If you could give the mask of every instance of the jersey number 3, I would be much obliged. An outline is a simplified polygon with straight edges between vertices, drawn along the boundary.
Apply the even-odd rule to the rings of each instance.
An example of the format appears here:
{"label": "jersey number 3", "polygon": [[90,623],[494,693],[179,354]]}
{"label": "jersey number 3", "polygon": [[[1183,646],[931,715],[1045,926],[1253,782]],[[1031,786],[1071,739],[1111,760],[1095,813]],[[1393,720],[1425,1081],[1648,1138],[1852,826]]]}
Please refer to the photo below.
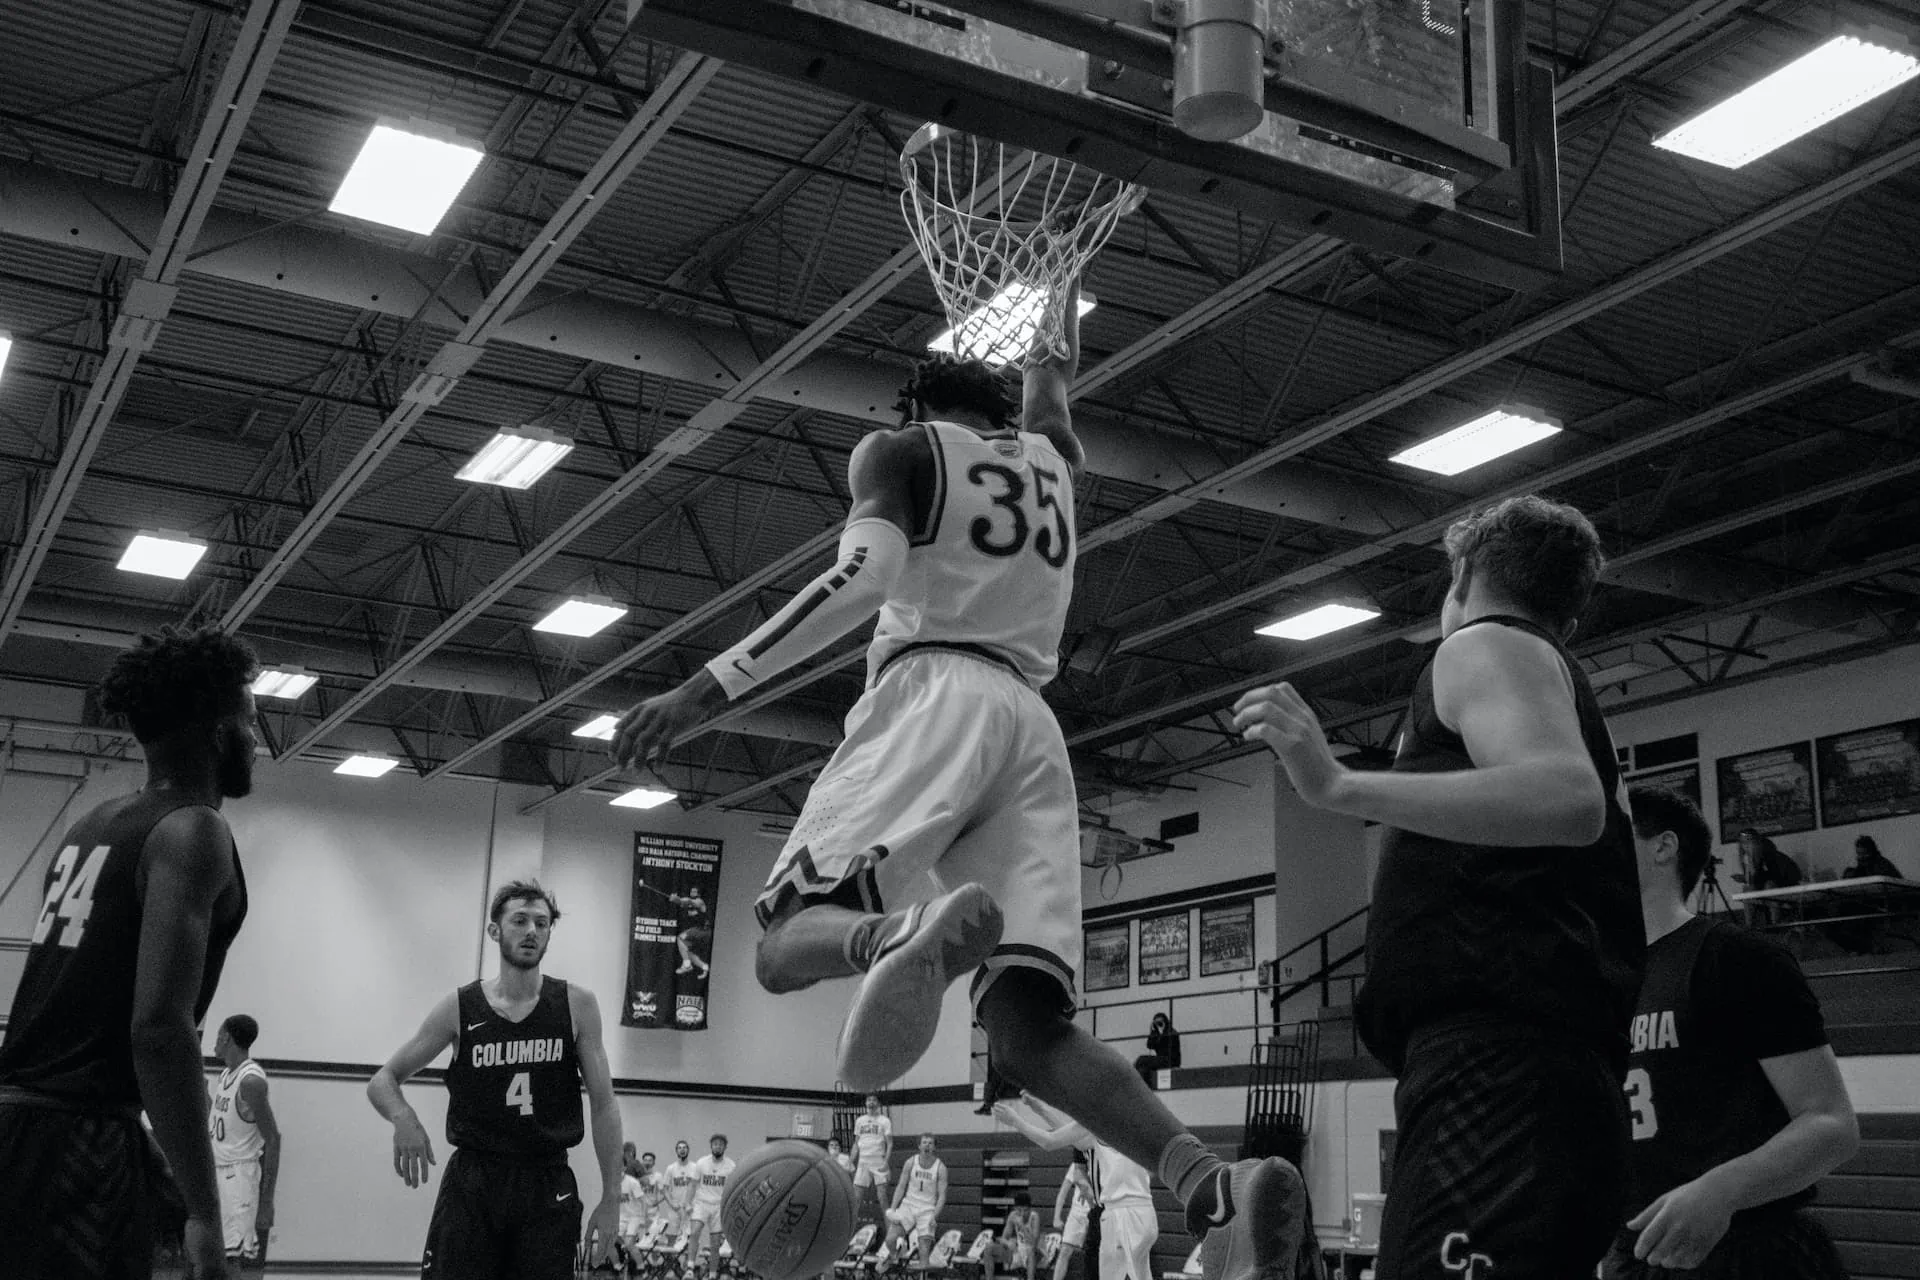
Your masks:
{"label": "jersey number 3", "polygon": [[519,1072],[512,1076],[505,1097],[505,1104],[510,1107],[517,1107],[522,1116],[531,1116],[535,1113],[529,1072]]}
{"label": "jersey number 3", "polygon": [[1029,543],[1044,562],[1056,570],[1064,566],[1072,551],[1071,530],[1055,495],[1060,482],[1057,475],[1037,465],[1033,467],[1035,499],[1043,525],[1036,532],[1024,502],[1027,484],[1021,471],[993,463],[979,462],[967,469],[968,482],[988,491],[986,496],[996,509],[1007,512],[1008,524],[1004,530],[998,517],[978,516],[969,525],[970,540],[977,550],[999,559],[1019,555]]}
{"label": "jersey number 3", "polygon": [[65,846],[60,852],[55,863],[45,902],[31,937],[31,944],[39,944],[46,940],[58,920],[60,927],[56,945],[67,948],[77,947],[81,941],[91,909],[96,881],[109,850],[105,845],[83,851],[77,846]]}
{"label": "jersey number 3", "polygon": [[1650,1076],[1644,1068],[1634,1068],[1627,1073],[1624,1083],[1624,1091],[1630,1112],[1632,1139],[1636,1141],[1651,1139],[1658,1134],[1658,1123],[1653,1101]]}

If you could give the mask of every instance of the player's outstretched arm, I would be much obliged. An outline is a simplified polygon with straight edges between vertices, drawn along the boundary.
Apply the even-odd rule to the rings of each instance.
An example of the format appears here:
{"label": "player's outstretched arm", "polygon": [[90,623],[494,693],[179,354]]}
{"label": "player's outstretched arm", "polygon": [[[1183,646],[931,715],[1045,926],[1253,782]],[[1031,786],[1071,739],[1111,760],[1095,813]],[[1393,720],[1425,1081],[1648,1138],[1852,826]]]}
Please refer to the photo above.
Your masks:
{"label": "player's outstretched arm", "polygon": [[925,450],[924,438],[908,433],[882,432],[867,436],[856,446],[848,467],[852,505],[835,562],[759,628],[669,692],[642,702],[621,717],[609,753],[622,768],[661,761],[672,744],[708,717],[715,709],[808,657],[874,616],[904,570],[913,520],[912,483],[915,449]]}
{"label": "player's outstretched arm", "polygon": [[1036,1145],[1051,1150],[1091,1145],[1093,1140],[1089,1132],[1069,1116],[1030,1094],[1024,1092],[1018,1100],[1004,1099],[994,1104],[995,1115],[1020,1132]]}
{"label": "player's outstretched arm", "polygon": [[618,1233],[620,1198],[624,1172],[622,1121],[614,1091],[604,1044],[601,1010],[593,993],[576,984],[569,984],[569,998],[580,1070],[589,1105],[592,1139],[601,1174],[602,1194],[586,1225],[591,1265],[604,1262]]}
{"label": "player's outstretched arm", "polygon": [[367,1095],[374,1108],[393,1125],[394,1171],[411,1187],[418,1187],[428,1180],[427,1168],[435,1163],[430,1137],[400,1089],[404,1082],[457,1042],[459,1030],[458,995],[455,991],[438,1001],[417,1032],[374,1074],[367,1087]]}
{"label": "player's outstretched arm", "polygon": [[186,1204],[190,1262],[217,1275],[223,1266],[220,1208],[207,1123],[207,1100],[193,1005],[201,984],[215,904],[233,878],[232,840],[225,822],[213,809],[194,805],[174,811],[154,826],[141,853],[141,924],[130,1035],[139,1092],[157,1140]]}
{"label": "player's outstretched arm", "polygon": [[1080,349],[1079,334],[1080,282],[1076,279],[1068,286],[1063,319],[1063,329],[1068,352],[1063,358],[1053,356],[1030,362],[1023,375],[1023,404],[1022,429],[1046,436],[1077,477],[1085,465],[1084,449],[1073,429],[1069,404],[1072,385],[1077,376]]}
{"label": "player's outstretched arm", "polygon": [[1441,645],[1432,669],[1436,713],[1464,740],[1474,768],[1440,773],[1365,772],[1347,769],[1334,759],[1317,717],[1290,683],[1252,689],[1236,703],[1234,725],[1246,739],[1264,741],[1275,751],[1301,797],[1314,806],[1447,840],[1496,846],[1585,846],[1599,838],[1606,820],[1606,797],[1581,734],[1572,686],[1558,653],[1539,639],[1508,628],[1475,627],[1458,630]]}

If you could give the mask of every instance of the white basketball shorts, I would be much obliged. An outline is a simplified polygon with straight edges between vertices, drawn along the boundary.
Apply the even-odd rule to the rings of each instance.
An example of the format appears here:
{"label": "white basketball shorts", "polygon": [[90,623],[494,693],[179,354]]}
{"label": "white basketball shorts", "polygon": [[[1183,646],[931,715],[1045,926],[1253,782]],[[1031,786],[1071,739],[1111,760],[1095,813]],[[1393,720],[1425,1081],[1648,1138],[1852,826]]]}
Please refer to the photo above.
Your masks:
{"label": "white basketball shorts", "polygon": [[689,1216],[690,1229],[708,1229],[718,1232],[720,1228],[721,1202],[717,1200],[712,1202],[697,1202],[692,1206]]}
{"label": "white basketball shorts", "polygon": [[879,1186],[884,1187],[890,1182],[890,1172],[884,1161],[869,1163],[862,1161],[852,1175],[855,1187]]}
{"label": "white basketball shorts", "polygon": [[1084,1247],[1090,1220],[1090,1211],[1084,1198],[1076,1197],[1073,1206],[1069,1211],[1062,1232],[1062,1244],[1069,1247],[1078,1248]]}
{"label": "white basketball shorts", "polygon": [[262,1168],[258,1159],[216,1166],[217,1184],[222,1215],[223,1247],[228,1254],[241,1253],[251,1257],[258,1252],[256,1223]]}
{"label": "white basketball shorts", "polygon": [[1151,1251],[1159,1233],[1157,1215],[1150,1200],[1136,1203],[1126,1202],[1103,1208],[1099,1273],[1103,1278],[1125,1276],[1129,1280],[1153,1280]]}
{"label": "white basketball shorts", "polygon": [[886,1215],[887,1219],[899,1226],[907,1233],[909,1239],[916,1242],[924,1238],[930,1238],[934,1232],[935,1209],[931,1206],[920,1206],[904,1202],[900,1207],[889,1210]]}
{"label": "white basketball shorts", "polygon": [[975,1003],[998,974],[1013,966],[1040,969],[1059,983],[1065,1008],[1072,1009],[1081,947],[1077,800],[1065,739],[1049,706],[1024,679],[989,659],[941,647],[907,651],[890,663],[845,719],[846,738],[820,775],[755,908],[764,928],[797,900],[806,905],[830,903],[862,911],[884,911],[975,882],[991,893],[1005,916],[1004,938],[973,981]]}

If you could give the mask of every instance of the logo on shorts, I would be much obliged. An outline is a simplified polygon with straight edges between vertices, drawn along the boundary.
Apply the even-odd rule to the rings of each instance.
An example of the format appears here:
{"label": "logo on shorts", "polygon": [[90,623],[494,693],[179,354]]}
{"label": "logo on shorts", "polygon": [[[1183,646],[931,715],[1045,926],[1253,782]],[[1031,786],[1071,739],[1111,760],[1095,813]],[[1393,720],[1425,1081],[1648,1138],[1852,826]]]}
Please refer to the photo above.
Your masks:
{"label": "logo on shorts", "polygon": [[1471,1251],[1471,1243],[1468,1233],[1461,1231],[1447,1233],[1440,1249],[1440,1260],[1443,1267],[1448,1271],[1461,1273],[1466,1280],[1479,1280],[1484,1274],[1492,1272],[1495,1268],[1494,1262],[1488,1255]]}
{"label": "logo on shorts", "polygon": [[695,1025],[705,1021],[705,998],[697,995],[678,995],[676,999],[676,1021],[682,1024]]}

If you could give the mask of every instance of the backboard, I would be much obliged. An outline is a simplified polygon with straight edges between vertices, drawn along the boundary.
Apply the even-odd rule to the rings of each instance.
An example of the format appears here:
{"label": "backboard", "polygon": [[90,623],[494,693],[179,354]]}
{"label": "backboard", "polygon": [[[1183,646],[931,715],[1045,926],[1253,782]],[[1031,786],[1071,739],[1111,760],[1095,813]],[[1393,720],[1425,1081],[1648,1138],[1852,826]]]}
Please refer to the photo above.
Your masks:
{"label": "backboard", "polygon": [[1069,159],[1160,192],[1202,199],[1509,287],[1535,287],[1561,268],[1551,75],[1525,57],[1523,0],[1264,0],[1268,44],[1264,123],[1235,142],[1203,142],[1177,130],[1171,116],[1174,30],[1182,0],[715,0],[628,0],[633,24],[643,34],[974,134]]}

